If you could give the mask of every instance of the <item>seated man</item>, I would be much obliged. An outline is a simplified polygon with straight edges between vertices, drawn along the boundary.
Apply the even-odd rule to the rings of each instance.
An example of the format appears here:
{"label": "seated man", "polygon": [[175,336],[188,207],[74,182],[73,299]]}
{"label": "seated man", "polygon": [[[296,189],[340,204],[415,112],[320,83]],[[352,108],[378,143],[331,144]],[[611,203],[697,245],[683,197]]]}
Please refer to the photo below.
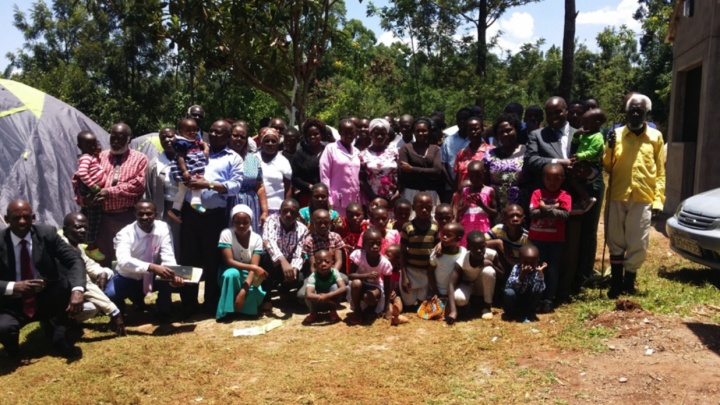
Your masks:
{"label": "seated man", "polygon": [[55,228],[42,225],[34,225],[35,216],[29,203],[22,200],[15,200],[9,203],[5,219],[9,227],[0,231],[0,312],[0,340],[7,355],[14,361],[20,360],[19,343],[19,333],[22,327],[34,321],[42,321],[45,329],[49,323],[55,325],[54,330],[45,330],[50,333],[55,347],[64,358],[76,358],[81,354],[65,340],[65,327],[68,322],[68,315],[78,315],[82,310],[85,285],[84,267],[80,255],[59,237]]}
{"label": "seated man", "polygon": [[[134,304],[142,306],[144,302],[144,298],[154,290],[158,291],[156,306],[158,320],[162,322],[168,321],[171,316],[171,298],[172,286],[183,286],[183,280],[175,275],[174,271],[166,266],[176,265],[170,229],[165,222],[156,220],[156,208],[153,202],[149,200],[140,200],[135,206],[135,215],[136,221],[121,229],[114,238],[114,244],[117,257],[117,275],[109,280],[105,289],[105,293],[118,307],[122,313],[125,307],[125,299],[129,298]],[[155,279],[157,275],[163,280],[172,280],[172,283]]]}
{"label": "seated man", "polygon": [[80,323],[97,315],[98,310],[110,317],[110,325],[118,336],[126,336],[122,314],[115,304],[107,297],[103,291],[107,283],[114,275],[113,271],[103,267],[88,256],[84,249],[79,248],[80,244],[85,242],[88,230],[88,219],[81,213],[70,213],[64,219],[63,234],[62,238],[78,251],[85,264],[86,276],[86,289],[84,294],[85,304],[82,313],[73,318]]}
{"label": "seated man", "polygon": [[261,311],[265,313],[272,311],[272,305],[270,301],[270,291],[277,286],[282,284],[281,291],[287,292],[290,288],[302,286],[304,278],[302,271],[304,261],[302,250],[302,244],[308,233],[307,227],[298,221],[299,213],[299,203],[293,199],[287,199],[282,202],[279,213],[271,215],[264,224],[263,233],[263,241],[267,254],[262,256],[261,266],[269,273],[269,277],[263,284],[263,288],[266,292],[265,301],[261,307]]}

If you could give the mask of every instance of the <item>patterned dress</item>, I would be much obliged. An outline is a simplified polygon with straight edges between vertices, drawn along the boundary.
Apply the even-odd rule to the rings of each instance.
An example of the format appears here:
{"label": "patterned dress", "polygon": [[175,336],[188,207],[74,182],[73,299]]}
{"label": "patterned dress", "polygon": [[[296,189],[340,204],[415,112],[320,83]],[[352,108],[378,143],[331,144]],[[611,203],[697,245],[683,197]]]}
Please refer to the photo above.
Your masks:
{"label": "patterned dress", "polygon": [[485,155],[484,160],[486,171],[488,173],[490,184],[495,189],[498,200],[498,212],[502,212],[505,207],[510,204],[518,204],[522,205],[527,200],[527,196],[523,195],[523,188],[519,186],[525,179],[523,168],[525,149],[525,145],[521,145],[509,156],[505,157],[501,157],[502,152],[501,148],[492,149]]}
{"label": "patterned dress", "polygon": [[[364,171],[367,176],[367,181],[374,194],[389,200],[394,195],[397,190],[397,184],[398,174],[397,172],[398,150],[388,145],[383,151],[378,152],[368,148],[364,150],[360,153],[360,161],[365,164]],[[366,196],[369,200],[371,196]]]}
{"label": "patterned dress", "polygon": [[[483,186],[482,192],[472,192],[470,187],[465,187],[462,192],[462,198],[464,205],[468,207],[461,220],[461,223],[465,229],[465,235],[468,235],[471,231],[476,230],[486,233],[491,230],[491,223],[488,215],[477,202],[480,198],[487,207],[490,203],[490,193],[492,188],[488,186]],[[466,247],[466,238],[463,238],[458,245]]]}
{"label": "patterned dress", "polygon": [[[253,211],[252,222],[251,222],[253,233],[262,234],[262,229],[260,225],[261,208],[256,190],[257,184],[262,184],[263,180],[260,162],[257,156],[248,152],[244,158],[243,169],[243,182],[238,194],[228,199],[228,216],[234,206],[240,204],[244,204],[250,207]],[[232,218],[229,218],[229,226],[232,230]]]}

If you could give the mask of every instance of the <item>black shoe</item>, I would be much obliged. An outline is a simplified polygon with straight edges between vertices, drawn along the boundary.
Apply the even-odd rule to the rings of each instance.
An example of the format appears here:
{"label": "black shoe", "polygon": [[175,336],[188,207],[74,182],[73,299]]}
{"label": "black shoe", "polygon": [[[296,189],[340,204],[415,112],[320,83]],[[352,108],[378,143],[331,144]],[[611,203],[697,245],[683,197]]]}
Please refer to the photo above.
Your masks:
{"label": "black shoe", "polygon": [[624,268],[622,264],[611,264],[611,279],[610,284],[611,286],[607,294],[608,298],[612,299],[616,299],[622,294],[623,286],[623,276]]}
{"label": "black shoe", "polygon": [[81,354],[80,350],[76,347],[72,345],[63,338],[62,339],[56,340],[53,344],[56,351],[64,358],[68,359],[68,360],[80,358]]}
{"label": "black shoe", "polygon": [[155,317],[159,324],[168,324],[172,322],[172,314],[168,313],[161,313],[159,312],[155,314]]}
{"label": "black shoe", "polygon": [[8,358],[12,359],[13,360],[19,360],[20,358],[20,354],[19,343],[16,341],[12,342],[5,342],[3,345],[4,350]]}
{"label": "black shoe", "polygon": [[631,295],[635,295],[637,291],[635,284],[637,273],[631,273],[626,271],[624,275],[623,284],[623,290],[625,294]]}

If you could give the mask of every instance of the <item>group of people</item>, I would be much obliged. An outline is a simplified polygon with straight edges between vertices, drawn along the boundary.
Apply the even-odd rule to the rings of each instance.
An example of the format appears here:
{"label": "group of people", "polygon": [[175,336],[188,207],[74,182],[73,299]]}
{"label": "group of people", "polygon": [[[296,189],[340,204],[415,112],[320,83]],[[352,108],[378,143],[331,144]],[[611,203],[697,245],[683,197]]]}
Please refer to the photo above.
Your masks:
{"label": "group of people", "polygon": [[[77,352],[64,338],[65,326],[103,312],[118,335],[124,335],[126,298],[141,312],[147,296],[157,290],[155,314],[162,323],[176,317],[187,318],[202,310],[222,321],[235,320],[237,315],[272,314],[271,292],[277,291],[284,303],[295,298],[309,307],[304,324],[316,323],[325,313],[330,322],[340,321],[337,306],[345,299],[352,310],[348,323],[362,324],[383,316],[395,325],[407,322],[406,311],[429,311],[452,324],[469,307],[477,307],[483,320],[493,318],[493,306],[503,306],[503,319],[532,321],[581,291],[583,282],[592,275],[597,245],[597,230],[606,186],[602,171],[609,173],[606,230],[612,269],[609,297],[635,293],[635,275],[645,259],[651,217],[664,202],[664,151],[662,134],[646,121],[652,102],[644,95],[630,92],[625,99],[626,123],[606,128],[606,116],[593,99],[569,103],[559,97],[550,98],[543,109],[512,103],[487,127],[479,107],[463,108],[456,113],[457,129],[446,129],[442,112],[425,117],[341,118],[336,133],[322,121],[310,117],[295,130],[278,117],[264,121],[254,138],[246,121],[215,120],[204,133],[204,109],[194,105],[175,127],[161,128],[157,138],[162,150],[152,161],[130,146],[131,128],[121,122],[110,129],[110,149],[103,152],[95,135],[85,130],[78,135],[78,170],[72,179],[79,210],[66,216],[61,231],[35,223],[30,205],[21,199],[9,203],[5,217],[8,227],[0,233],[0,286],[5,292],[0,309],[0,340],[9,356],[19,356],[19,329],[38,319],[66,358]],[[203,302],[199,305],[198,286],[175,273],[176,265],[201,267],[205,284]],[[180,292],[182,314],[172,314],[171,292]]]}

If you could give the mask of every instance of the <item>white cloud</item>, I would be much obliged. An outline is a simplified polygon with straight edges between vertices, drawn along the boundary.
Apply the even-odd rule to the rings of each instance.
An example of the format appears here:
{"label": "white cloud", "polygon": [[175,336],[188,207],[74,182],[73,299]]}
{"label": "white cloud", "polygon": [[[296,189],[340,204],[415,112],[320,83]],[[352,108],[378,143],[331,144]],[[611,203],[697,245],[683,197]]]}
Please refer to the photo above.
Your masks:
{"label": "white cloud", "polygon": [[636,32],[641,31],[641,24],[632,17],[638,8],[638,4],[637,0],[621,0],[615,8],[607,7],[587,12],[578,8],[579,13],[575,23],[578,25],[597,25],[618,27],[624,25]]}
{"label": "white cloud", "polygon": [[513,12],[509,17],[500,19],[494,24],[488,28],[487,35],[488,40],[494,37],[499,31],[503,32],[497,40],[497,46],[491,49],[493,53],[501,55],[505,52],[517,53],[522,45],[526,43],[533,43],[538,39],[535,35],[535,29],[534,18],[530,13],[524,12]]}
{"label": "white cloud", "polygon": [[380,36],[378,40],[378,42],[383,44],[389,47],[392,43],[400,42],[404,42],[402,40],[398,38],[391,32],[383,32]]}

